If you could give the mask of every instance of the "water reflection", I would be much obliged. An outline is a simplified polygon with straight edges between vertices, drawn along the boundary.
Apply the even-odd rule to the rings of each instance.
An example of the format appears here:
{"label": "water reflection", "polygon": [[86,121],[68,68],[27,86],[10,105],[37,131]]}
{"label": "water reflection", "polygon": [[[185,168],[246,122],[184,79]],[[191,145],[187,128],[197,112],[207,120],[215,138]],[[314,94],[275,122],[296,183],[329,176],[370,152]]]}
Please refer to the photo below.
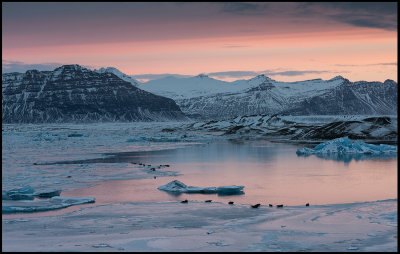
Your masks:
{"label": "water reflection", "polygon": [[321,159],[328,160],[332,160],[336,161],[343,162],[346,164],[350,163],[353,159],[354,161],[373,160],[387,160],[394,159],[398,156],[397,155],[396,153],[380,154],[344,154],[333,153],[329,154],[297,154],[298,157],[307,157],[315,155],[317,157]]}
{"label": "water reflection", "polygon": [[[243,142],[217,142],[208,144],[194,145],[183,148],[157,151],[137,152],[109,153],[100,159],[102,163],[134,162],[154,165],[169,164],[168,170],[176,171],[180,176],[160,177],[153,179],[103,182],[99,185],[81,193],[68,193],[71,195],[96,196],[96,202],[152,201],[150,202],[179,201],[183,199],[203,201],[207,199],[223,202],[232,201],[245,204],[251,203],[296,205],[313,204],[325,204],[380,200],[397,197],[397,157],[384,158],[366,157],[361,155],[340,157],[297,156],[296,151],[301,145],[271,143],[264,141],[247,141]],[[238,185],[245,186],[243,195],[227,196],[222,196],[214,194],[173,194],[158,190],[159,186],[166,184],[173,180],[178,180],[190,186],[221,186]],[[96,163],[96,160],[88,160],[84,163]]]}

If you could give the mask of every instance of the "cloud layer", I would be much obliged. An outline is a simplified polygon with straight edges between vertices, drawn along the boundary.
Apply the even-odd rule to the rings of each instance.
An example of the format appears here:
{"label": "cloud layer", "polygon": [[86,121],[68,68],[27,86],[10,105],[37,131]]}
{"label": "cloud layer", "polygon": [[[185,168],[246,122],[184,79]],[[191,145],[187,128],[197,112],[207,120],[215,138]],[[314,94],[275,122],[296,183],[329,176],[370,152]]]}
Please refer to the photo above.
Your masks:
{"label": "cloud layer", "polygon": [[179,75],[196,75],[200,73],[210,73],[216,77],[234,78],[243,75],[252,75],[268,66],[267,76],[275,76],[290,81],[298,78],[327,77],[332,74],[332,69],[345,73],[350,70],[349,75],[352,79],[376,80],[397,79],[397,71],[394,64],[373,65],[377,63],[395,63],[397,58],[397,2],[187,2],[178,3],[166,2],[155,3],[149,2],[7,2],[2,4],[2,48],[3,58],[8,60],[2,69],[22,71],[27,68],[50,69],[61,63],[75,63],[85,66],[115,66],[126,74],[145,73],[153,75],[157,73],[175,73]]}

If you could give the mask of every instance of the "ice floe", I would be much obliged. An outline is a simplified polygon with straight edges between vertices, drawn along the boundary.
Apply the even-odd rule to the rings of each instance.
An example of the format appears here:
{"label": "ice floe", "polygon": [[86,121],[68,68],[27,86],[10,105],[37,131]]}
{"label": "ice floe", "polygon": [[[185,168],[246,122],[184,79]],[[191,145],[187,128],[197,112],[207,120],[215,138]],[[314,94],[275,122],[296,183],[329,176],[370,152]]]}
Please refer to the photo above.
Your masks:
{"label": "ice floe", "polygon": [[56,196],[46,200],[34,201],[30,200],[16,201],[2,201],[2,213],[5,214],[9,213],[28,212],[36,212],[45,211],[69,207],[69,206],[95,202],[95,198],[91,197],[64,197]]}
{"label": "ice floe", "polygon": [[160,190],[177,193],[194,193],[213,194],[218,193],[216,194],[223,195],[232,195],[243,194],[243,190],[244,186],[240,186],[234,185],[230,186],[210,187],[200,187],[188,186],[178,180],[174,180],[165,185],[159,186],[158,189]]}
{"label": "ice floe", "polygon": [[52,190],[44,190],[36,191],[30,186],[28,185],[21,188],[18,188],[12,189],[8,191],[2,191],[2,200],[32,200],[36,197],[41,198],[50,198],[55,196],[59,196],[61,194],[61,190],[60,189]]}
{"label": "ice floe", "polygon": [[[186,206],[176,202],[129,202],[108,204],[83,208],[78,211],[67,213],[60,216],[46,215],[34,217],[27,214],[25,217],[11,218],[3,218],[2,250],[6,252],[48,251],[55,252],[67,250],[71,251],[124,250],[130,252],[192,252],[200,250],[207,252],[225,251],[234,252],[300,252],[341,252],[348,251],[371,252],[396,252],[398,248],[397,237],[398,233],[397,220],[397,199],[370,202],[322,205],[317,205],[306,208],[302,206],[289,206],[285,209],[272,209],[265,206],[255,210],[244,204],[230,206],[225,203],[214,202],[210,204],[195,201]],[[359,250],[346,250],[356,246]],[[360,215],[362,219],[355,219],[355,215]],[[316,217],[320,219],[311,220]]]}
{"label": "ice floe", "polygon": [[318,155],[341,154],[369,154],[373,155],[388,154],[397,154],[397,146],[387,145],[382,144],[376,145],[365,143],[360,141],[356,141],[352,142],[348,137],[342,137],[325,142],[318,145],[311,149],[306,147],[297,150],[296,153],[298,155],[309,155],[314,154]]}

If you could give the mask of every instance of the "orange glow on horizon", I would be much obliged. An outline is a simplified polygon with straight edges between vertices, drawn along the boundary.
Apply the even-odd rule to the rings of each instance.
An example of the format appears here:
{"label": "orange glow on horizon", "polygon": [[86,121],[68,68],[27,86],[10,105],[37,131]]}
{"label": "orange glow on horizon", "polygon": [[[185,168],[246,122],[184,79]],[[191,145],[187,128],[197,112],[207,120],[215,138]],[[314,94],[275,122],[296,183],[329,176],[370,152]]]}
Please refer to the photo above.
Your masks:
{"label": "orange glow on horizon", "polygon": [[[337,75],[342,75],[352,80],[378,80],[383,81],[388,78],[397,81],[397,66],[392,65],[376,67],[374,75],[366,71],[366,65],[397,62],[397,32],[375,29],[360,28],[354,29],[346,28],[335,31],[298,33],[251,36],[212,37],[208,38],[154,41],[143,41],[112,43],[104,43],[56,46],[48,46],[17,48],[3,48],[3,58],[7,60],[15,60],[24,59],[25,63],[32,64],[44,62],[59,62],[67,64],[76,64],[91,66],[95,68],[112,66],[129,75],[167,73],[177,73],[187,75],[195,75],[202,73],[229,71],[260,71],[276,69],[289,70],[311,70],[331,71],[338,74],[327,73],[309,76],[278,76],[272,78],[284,81],[294,81],[317,77],[331,78]],[[355,65],[351,67],[340,67],[340,65]]]}

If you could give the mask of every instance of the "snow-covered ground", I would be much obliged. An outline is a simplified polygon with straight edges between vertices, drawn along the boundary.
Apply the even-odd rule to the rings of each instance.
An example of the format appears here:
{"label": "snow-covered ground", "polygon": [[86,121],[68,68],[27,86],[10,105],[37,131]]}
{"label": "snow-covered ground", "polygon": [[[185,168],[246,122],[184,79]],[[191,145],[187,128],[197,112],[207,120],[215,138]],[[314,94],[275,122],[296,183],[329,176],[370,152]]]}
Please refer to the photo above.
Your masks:
{"label": "snow-covered ground", "polygon": [[57,216],[35,217],[25,216],[21,219],[2,219],[2,251],[9,251],[270,251],[274,252],[289,251],[383,251],[397,252],[397,199],[373,202],[319,206],[285,207],[281,208],[261,206],[253,209],[248,205],[231,205],[220,203],[189,202],[184,204],[178,202],[150,203],[128,203],[112,204],[81,209],[70,213]]}

